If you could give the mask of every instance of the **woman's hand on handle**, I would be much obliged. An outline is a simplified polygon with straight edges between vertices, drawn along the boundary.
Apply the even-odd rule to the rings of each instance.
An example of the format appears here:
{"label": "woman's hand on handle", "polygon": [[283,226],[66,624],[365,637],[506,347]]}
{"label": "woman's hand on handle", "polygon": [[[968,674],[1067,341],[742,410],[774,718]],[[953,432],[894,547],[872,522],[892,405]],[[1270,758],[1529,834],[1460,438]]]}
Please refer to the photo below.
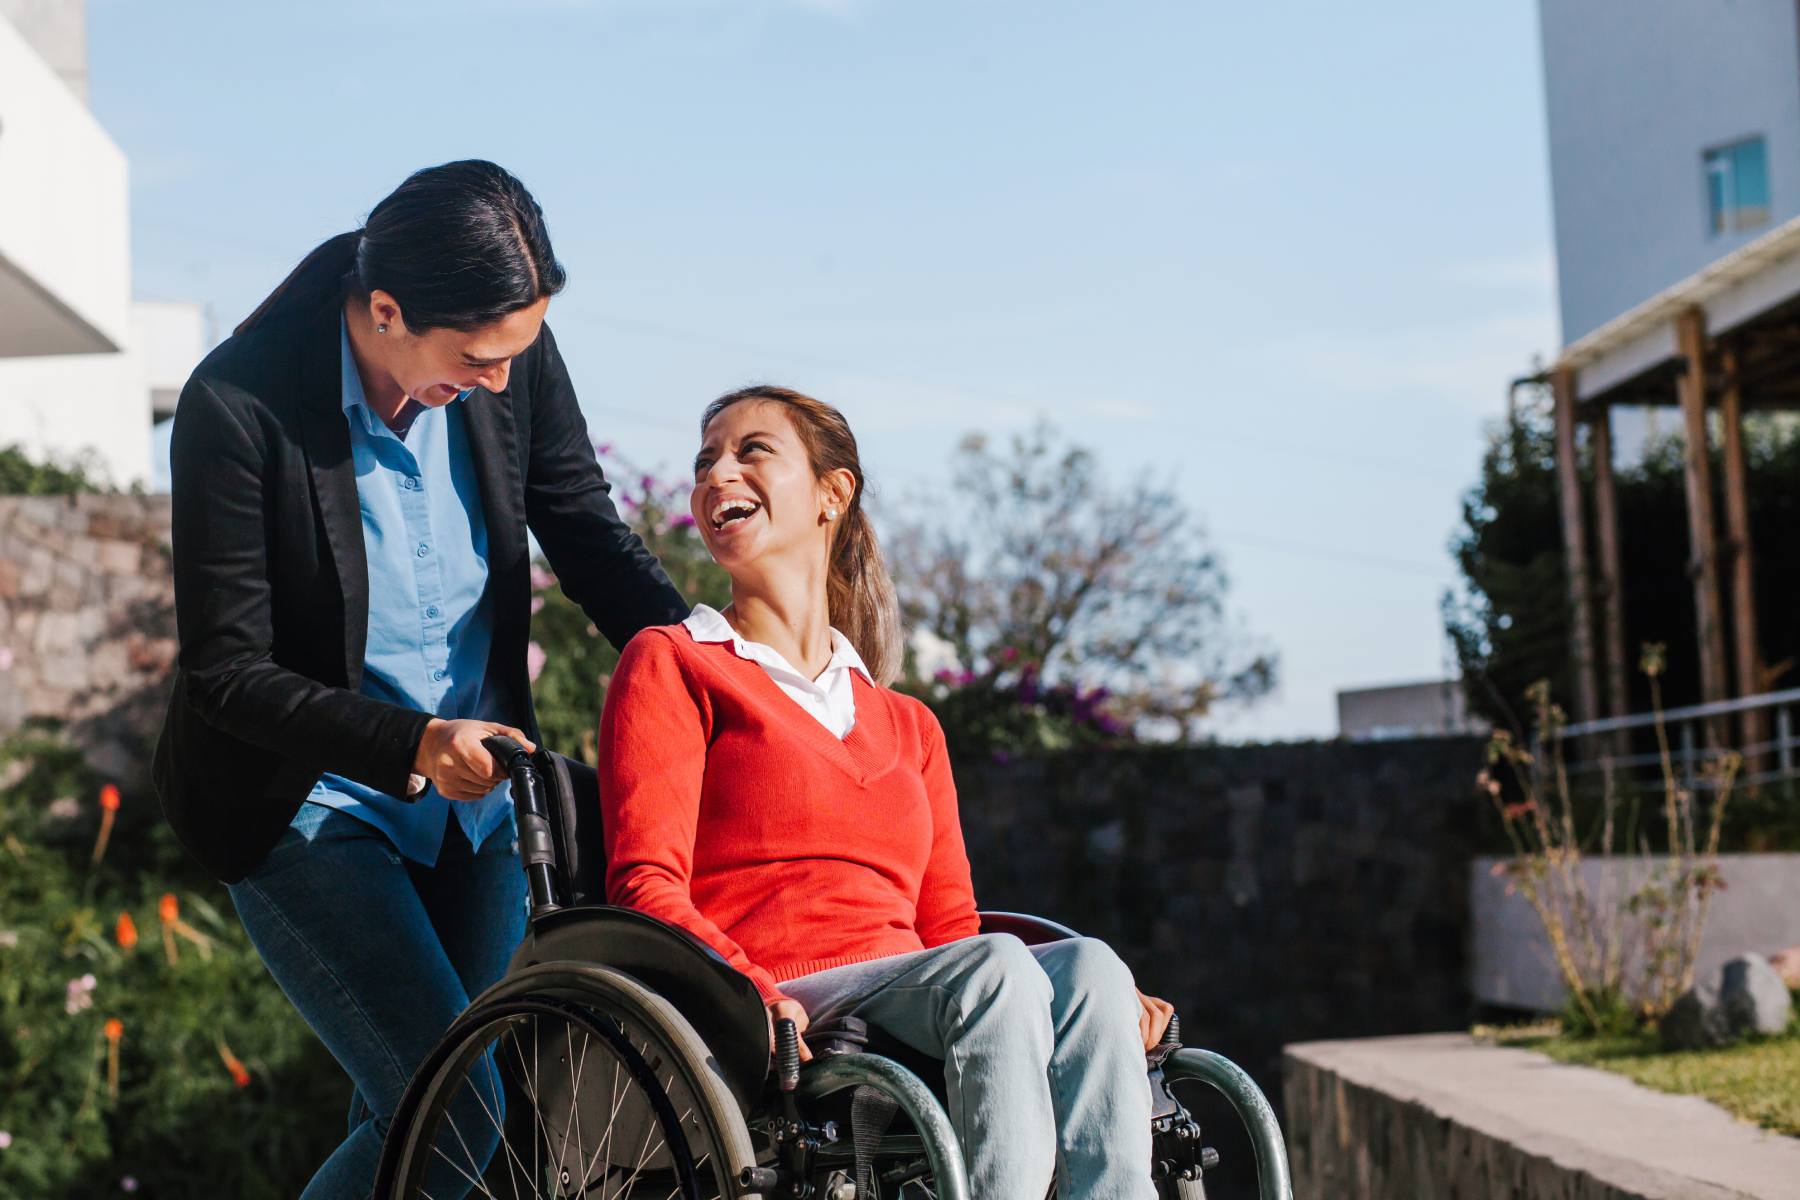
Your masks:
{"label": "woman's hand on handle", "polygon": [[535,752],[537,748],[518,728],[487,721],[433,719],[427,726],[415,756],[413,772],[426,777],[446,799],[462,802],[479,800],[507,778],[502,769],[482,744],[482,739],[495,734],[506,735],[519,742],[527,751]]}
{"label": "woman's hand on handle", "polygon": [[[808,1016],[803,1006],[797,1001],[784,997],[767,1003],[765,1007],[769,1030],[770,1044],[774,1046],[774,1022],[784,1017],[793,1020],[798,1031],[802,1034],[808,1029]],[[811,1061],[812,1054],[803,1036],[798,1042],[799,1059],[803,1062]]]}
{"label": "woman's hand on handle", "polygon": [[1172,1005],[1161,999],[1149,996],[1139,991],[1137,995],[1139,1003],[1138,1023],[1146,1052],[1160,1044],[1174,1012]]}

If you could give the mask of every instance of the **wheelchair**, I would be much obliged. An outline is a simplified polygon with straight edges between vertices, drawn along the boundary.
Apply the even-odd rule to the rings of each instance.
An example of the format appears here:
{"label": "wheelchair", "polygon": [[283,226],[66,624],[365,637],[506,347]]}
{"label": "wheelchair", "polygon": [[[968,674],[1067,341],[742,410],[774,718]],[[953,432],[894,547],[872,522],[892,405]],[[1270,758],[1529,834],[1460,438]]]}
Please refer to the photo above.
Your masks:
{"label": "wheelchair", "polygon": [[[374,1200],[447,1200],[456,1196],[680,1200],[970,1200],[963,1159],[943,1104],[942,1064],[850,1016],[808,1028],[812,1061],[801,1065],[794,1022],[777,1021],[773,1034],[755,986],[699,938],[635,911],[604,905],[598,782],[593,768],[543,750],[531,754],[513,740],[495,736],[484,743],[512,780],[521,858],[531,892],[528,931],[503,978],[471,1002],[412,1078],[386,1132]],[[1203,1176],[1219,1162],[1171,1085],[1193,1080],[1220,1091],[1244,1124],[1254,1150],[1258,1200],[1291,1200],[1288,1162],[1280,1128],[1264,1094],[1243,1070],[1217,1054],[1181,1046],[1174,1020],[1163,1043],[1145,1055],[1153,1101],[1151,1174],[1161,1200],[1205,1200]],[[983,933],[1012,933],[1030,945],[1076,934],[1043,918],[991,911],[981,915]]]}

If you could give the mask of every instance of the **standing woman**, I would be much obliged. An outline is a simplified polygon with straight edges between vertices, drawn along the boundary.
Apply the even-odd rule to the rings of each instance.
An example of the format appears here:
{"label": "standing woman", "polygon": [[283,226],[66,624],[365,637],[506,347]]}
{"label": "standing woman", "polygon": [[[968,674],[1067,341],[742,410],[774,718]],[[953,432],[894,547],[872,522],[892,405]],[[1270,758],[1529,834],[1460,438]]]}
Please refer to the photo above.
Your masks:
{"label": "standing woman", "polygon": [[530,607],[528,529],[536,535],[562,587],[616,646],[642,628],[683,619],[689,607],[613,506],[544,311],[564,282],[539,207],[519,181],[493,163],[466,160],[418,171],[372,210],[364,227],[322,243],[194,373],[181,394],[172,439],[173,555],[180,656],[153,771],[168,821],[190,853],[226,884],[257,950],[284,991],[354,1081],[348,1136],[311,1179],[305,1198],[367,1196],[388,1121],[413,1070],[473,995],[499,978],[524,929],[524,892],[508,788],[480,739],[499,731],[531,743],[535,725],[526,664]]}

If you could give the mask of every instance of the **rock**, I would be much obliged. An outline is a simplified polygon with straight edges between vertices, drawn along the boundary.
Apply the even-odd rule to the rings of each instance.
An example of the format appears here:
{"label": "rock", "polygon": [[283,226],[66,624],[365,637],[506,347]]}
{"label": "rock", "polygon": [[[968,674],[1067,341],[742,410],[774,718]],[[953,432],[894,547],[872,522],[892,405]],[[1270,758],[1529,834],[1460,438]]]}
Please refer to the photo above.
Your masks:
{"label": "rock", "polygon": [[1768,960],[1756,955],[1742,955],[1725,962],[1678,999],[1661,1021],[1660,1034],[1664,1049],[1685,1050],[1721,1047],[1750,1034],[1779,1034],[1787,1028],[1793,1005],[1788,987]]}
{"label": "rock", "polygon": [[1800,946],[1793,946],[1771,955],[1769,961],[1790,989],[1800,989]]}
{"label": "rock", "polygon": [[1660,1040],[1665,1050],[1689,1050],[1719,1047],[1728,1044],[1732,1037],[1732,1031],[1721,1000],[1719,983],[1716,977],[1700,981],[1677,999],[1660,1023]]}
{"label": "rock", "polygon": [[1792,1012],[1792,998],[1786,983],[1768,960],[1759,955],[1745,954],[1728,961],[1721,969],[1721,1000],[1734,1035],[1774,1035],[1786,1031]]}

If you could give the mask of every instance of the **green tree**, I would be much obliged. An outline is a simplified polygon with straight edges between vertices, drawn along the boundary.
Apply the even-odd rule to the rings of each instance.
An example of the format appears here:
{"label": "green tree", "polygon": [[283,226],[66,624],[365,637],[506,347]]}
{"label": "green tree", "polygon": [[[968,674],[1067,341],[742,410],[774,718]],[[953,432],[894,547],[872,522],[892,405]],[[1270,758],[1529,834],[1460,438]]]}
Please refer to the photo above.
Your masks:
{"label": "green tree", "polygon": [[[597,759],[598,720],[607,684],[618,661],[618,653],[558,585],[541,557],[533,570],[534,612],[530,653],[534,698],[543,739],[551,749],[591,763]],[[609,479],[614,481],[614,501],[689,602],[722,607],[730,600],[729,579],[710,557],[688,511],[689,483],[678,480],[663,480],[632,467],[601,446]]]}
{"label": "green tree", "polygon": [[[1550,414],[1542,403],[1521,406],[1512,422],[1494,430],[1483,458],[1479,480],[1463,499],[1461,523],[1450,544],[1464,582],[1443,598],[1444,624],[1459,663],[1471,707],[1503,728],[1522,730],[1526,692],[1534,682],[1547,679],[1556,695],[1572,695],[1569,607]],[[1680,437],[1654,439],[1642,461],[1617,470],[1625,640],[1629,659],[1646,643],[1667,644],[1667,666],[1661,681],[1663,698],[1672,707],[1699,701],[1698,668]],[[1746,459],[1762,655],[1781,685],[1800,646],[1800,632],[1784,616],[1800,597],[1800,561],[1785,552],[1800,517],[1800,440],[1792,424],[1770,414],[1755,414],[1746,421]],[[1640,673],[1628,670],[1630,712],[1650,710],[1648,684]],[[1592,454],[1584,443],[1579,464],[1585,495],[1592,496]],[[1590,546],[1595,545],[1592,504],[1586,505]],[[1723,469],[1714,450],[1712,478],[1719,487]],[[1722,495],[1715,495],[1715,512],[1724,512]]]}

